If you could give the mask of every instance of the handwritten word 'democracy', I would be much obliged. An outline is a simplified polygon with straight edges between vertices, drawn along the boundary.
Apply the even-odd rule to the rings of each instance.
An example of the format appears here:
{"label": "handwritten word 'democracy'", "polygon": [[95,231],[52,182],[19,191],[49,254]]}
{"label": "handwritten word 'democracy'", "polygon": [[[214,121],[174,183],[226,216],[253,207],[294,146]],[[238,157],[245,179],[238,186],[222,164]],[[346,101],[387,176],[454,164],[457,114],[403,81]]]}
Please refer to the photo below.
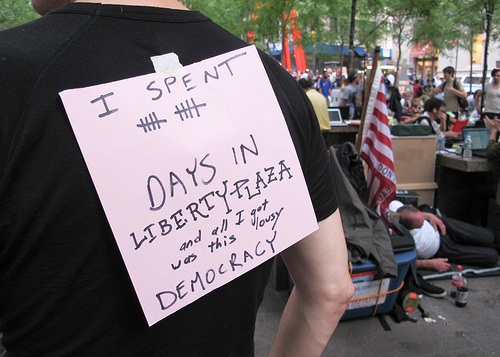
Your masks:
{"label": "handwritten word 'democracy'", "polygon": [[[153,324],[268,260],[317,228],[316,221],[301,168],[284,118],[256,49],[252,46],[221,55],[166,73],[154,73],[91,87],[61,92],[64,105],[139,299],[149,325]],[[242,111],[249,95],[262,105]]]}

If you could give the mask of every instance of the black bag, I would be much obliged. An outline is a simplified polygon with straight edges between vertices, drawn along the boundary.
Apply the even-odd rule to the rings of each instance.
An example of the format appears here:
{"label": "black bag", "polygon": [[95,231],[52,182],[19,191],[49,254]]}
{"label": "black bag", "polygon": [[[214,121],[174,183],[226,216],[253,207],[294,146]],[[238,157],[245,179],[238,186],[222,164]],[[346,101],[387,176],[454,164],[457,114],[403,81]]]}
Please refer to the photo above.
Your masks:
{"label": "black bag", "polygon": [[[460,108],[464,110],[469,106],[468,100],[466,98],[458,97],[458,103]],[[453,87],[458,90],[458,88],[456,84],[456,80],[458,80],[455,78],[453,83]]]}
{"label": "black bag", "polygon": [[367,190],[367,182],[365,176],[363,163],[353,143],[348,142],[346,143],[333,145],[337,159],[340,165],[342,170],[357,193],[360,199],[364,202],[366,198]]}

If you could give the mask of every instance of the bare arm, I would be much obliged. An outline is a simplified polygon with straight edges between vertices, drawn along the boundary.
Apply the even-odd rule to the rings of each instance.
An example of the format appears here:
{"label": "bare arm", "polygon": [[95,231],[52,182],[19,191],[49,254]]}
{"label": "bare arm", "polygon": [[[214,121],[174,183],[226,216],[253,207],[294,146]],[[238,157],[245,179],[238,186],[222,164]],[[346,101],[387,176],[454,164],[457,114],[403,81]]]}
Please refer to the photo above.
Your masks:
{"label": "bare arm", "polygon": [[461,135],[462,133],[459,132],[447,131],[442,133],[445,135],[443,136],[448,137],[457,137]]}
{"label": "bare arm", "polygon": [[438,272],[444,272],[450,269],[450,265],[448,262],[448,259],[444,258],[436,258],[434,259],[417,259],[417,268],[434,270]]}
{"label": "bare arm", "polygon": [[453,91],[458,97],[467,98],[467,94],[463,89],[462,91],[454,88],[452,88]]}
{"label": "bare arm", "polygon": [[[454,94],[458,97],[466,98],[467,96],[467,94],[458,80],[454,79],[453,78],[454,84],[451,86],[443,89]],[[460,84],[456,84],[462,89],[459,89],[455,88],[455,84],[458,83]]]}
{"label": "bare arm", "polygon": [[483,91],[482,90],[478,90],[476,93],[474,98],[477,110],[480,115],[482,112],[482,108],[480,106],[480,99],[482,95]]}
{"label": "bare arm", "polygon": [[334,214],[319,223],[319,229],[315,232],[281,253],[295,284],[284,311],[273,347],[270,353],[272,357],[282,356],[287,357],[320,356],[330,338],[346,308],[354,292],[354,288],[348,270],[347,250],[342,226],[338,209]]}
{"label": "bare arm", "polygon": [[412,124],[416,122],[416,121],[419,117],[419,115],[415,115],[411,116],[408,120],[407,118],[406,120],[401,122],[400,124]]}
{"label": "bare arm", "polygon": [[497,117],[494,117],[494,119],[492,119],[487,116],[485,116],[484,121],[486,128],[488,128],[490,131],[490,140],[495,140],[496,142],[496,137],[498,132],[498,128],[496,122],[500,122],[499,121]]}
{"label": "bare arm", "polygon": [[426,212],[422,212],[422,214],[426,220],[428,220],[434,228],[435,230],[436,228],[437,231],[438,227],[443,235],[446,234],[446,227],[440,218],[439,218],[435,215],[431,213]]}

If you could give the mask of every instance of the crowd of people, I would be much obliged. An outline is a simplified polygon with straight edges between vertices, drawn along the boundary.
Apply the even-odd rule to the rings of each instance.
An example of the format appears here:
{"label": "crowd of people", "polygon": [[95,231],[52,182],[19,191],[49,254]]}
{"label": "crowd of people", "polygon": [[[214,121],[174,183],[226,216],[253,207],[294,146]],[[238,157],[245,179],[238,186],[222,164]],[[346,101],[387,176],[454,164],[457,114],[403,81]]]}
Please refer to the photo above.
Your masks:
{"label": "crowd of people", "polygon": [[[402,93],[401,98],[401,113],[390,111],[401,125],[414,123],[428,125],[432,125],[434,133],[438,134],[442,131],[446,137],[456,137],[461,135],[460,131],[452,131],[457,120],[467,120],[476,127],[484,127],[484,118],[488,117],[493,120],[495,116],[500,116],[500,69],[493,69],[491,73],[491,81],[486,80],[484,91],[480,90],[467,93],[462,84],[455,76],[455,71],[453,67],[447,67],[443,69],[443,77],[436,76],[432,79],[430,74],[423,80],[416,79],[414,70],[409,77],[410,90]],[[466,104],[461,106],[461,102]]]}
{"label": "crowd of people", "polygon": [[[389,116],[394,118],[394,123],[404,124],[419,123],[433,126],[433,131],[437,134],[443,132],[445,136],[457,136],[461,134],[452,130],[457,120],[470,120],[477,126],[484,126],[484,116],[488,114],[492,120],[495,115],[500,113],[500,70],[494,69],[491,74],[493,81],[485,84],[484,91],[480,90],[473,93],[467,93],[462,84],[455,76],[455,71],[453,67],[445,67],[442,72],[442,78],[438,75],[433,77],[429,73],[424,79],[416,79],[414,70],[408,75],[409,81],[409,89],[401,92],[396,81],[396,75],[392,70],[384,74],[386,95]],[[363,106],[363,76],[356,72],[346,75],[327,67],[323,72],[307,70],[303,73],[299,72],[290,72],[297,80],[304,79],[310,81],[310,88],[315,89],[326,98],[328,106],[350,106],[350,119],[352,119],[354,108]],[[341,89],[340,103],[333,105],[332,90]],[[461,106],[461,101],[467,103],[467,107]],[[431,111],[436,107],[436,113],[432,116]],[[433,99],[430,104],[426,105],[428,99]],[[484,98],[484,111],[482,104]]]}

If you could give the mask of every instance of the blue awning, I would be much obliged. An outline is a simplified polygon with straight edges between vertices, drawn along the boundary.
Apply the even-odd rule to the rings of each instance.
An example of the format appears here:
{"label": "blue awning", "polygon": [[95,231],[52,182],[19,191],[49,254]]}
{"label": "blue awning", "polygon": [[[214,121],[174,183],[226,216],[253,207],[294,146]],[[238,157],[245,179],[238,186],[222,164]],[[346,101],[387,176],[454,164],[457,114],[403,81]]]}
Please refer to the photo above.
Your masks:
{"label": "blue awning", "polygon": [[[317,44],[315,48],[315,52],[317,53],[334,54],[338,54],[340,55],[342,50],[340,45]],[[363,46],[360,46],[356,48],[355,47],[354,52],[359,56],[363,56],[367,53],[366,52]],[[348,46],[343,46],[343,54],[346,56],[350,55],[349,54],[349,50]],[[307,52],[313,52],[313,47],[312,45],[307,47]]]}
{"label": "blue awning", "polygon": [[[314,53],[332,54],[336,54],[340,55],[341,51],[341,46],[339,45],[317,44],[314,50],[312,45],[307,46],[304,50],[308,53],[316,52]],[[354,49],[355,55],[360,56],[370,55],[371,57],[373,54],[373,49],[371,52],[367,52],[363,46],[359,46]],[[381,57],[388,58],[392,58],[392,49],[387,49],[383,48],[381,51]],[[281,55],[281,48],[277,49],[275,45],[269,48],[269,53],[272,55]],[[348,46],[343,46],[343,52],[344,56],[349,56],[349,50]],[[290,40],[290,51],[293,52],[293,44]]]}

